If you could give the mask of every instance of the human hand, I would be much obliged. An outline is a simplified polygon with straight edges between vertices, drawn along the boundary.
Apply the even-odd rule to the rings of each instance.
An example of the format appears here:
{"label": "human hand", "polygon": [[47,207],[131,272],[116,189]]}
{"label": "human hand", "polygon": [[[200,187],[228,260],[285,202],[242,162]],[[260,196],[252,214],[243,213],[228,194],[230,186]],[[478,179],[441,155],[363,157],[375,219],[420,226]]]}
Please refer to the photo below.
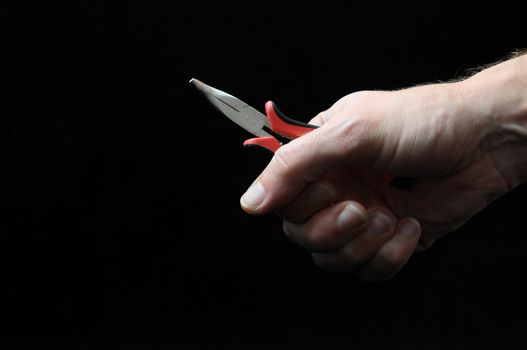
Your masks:
{"label": "human hand", "polygon": [[[429,85],[396,91],[362,91],[348,95],[310,121],[319,128],[281,147],[268,165],[241,200],[242,207],[248,213],[258,215],[275,212],[284,219],[283,228],[289,238],[312,253],[315,263],[326,270],[355,271],[364,280],[383,280],[389,278],[403,267],[413,253],[428,248],[437,239],[455,230],[492,201],[519,184],[524,178],[516,165],[523,163],[516,140],[522,138],[521,132],[507,128],[500,118],[510,114],[504,113],[498,94],[491,97],[500,103],[480,102],[489,90],[482,87],[489,77],[481,73],[463,82]],[[390,186],[383,178],[384,173],[416,179],[411,187],[403,190]]]}

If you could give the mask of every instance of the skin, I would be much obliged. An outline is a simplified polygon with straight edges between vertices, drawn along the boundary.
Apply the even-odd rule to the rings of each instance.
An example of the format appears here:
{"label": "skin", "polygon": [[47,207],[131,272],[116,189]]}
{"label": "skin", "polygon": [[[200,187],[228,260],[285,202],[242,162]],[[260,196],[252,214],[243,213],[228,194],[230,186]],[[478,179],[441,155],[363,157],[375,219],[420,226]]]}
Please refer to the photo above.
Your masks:
{"label": "skin", "polygon": [[[494,200],[523,182],[527,175],[527,56],[522,55],[493,66],[465,80],[452,83],[433,84],[395,91],[360,91],[346,96],[311,120],[319,128],[281,147],[265,169],[241,199],[242,208],[249,214],[260,215],[276,212],[282,218],[284,231],[291,240],[311,252],[314,261],[320,268],[330,271],[349,271],[368,281],[387,280],[404,266],[413,253],[425,250],[439,238],[454,231]],[[385,180],[384,174],[414,178],[413,186],[398,190]]]}

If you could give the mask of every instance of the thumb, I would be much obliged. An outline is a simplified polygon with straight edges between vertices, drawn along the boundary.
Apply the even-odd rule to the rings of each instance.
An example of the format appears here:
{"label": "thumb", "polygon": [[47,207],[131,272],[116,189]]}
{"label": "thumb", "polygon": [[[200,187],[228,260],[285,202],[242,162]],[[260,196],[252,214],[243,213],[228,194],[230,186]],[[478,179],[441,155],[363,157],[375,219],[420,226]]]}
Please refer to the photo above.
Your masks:
{"label": "thumb", "polygon": [[275,211],[284,206],[294,199],[306,185],[320,178],[329,171],[336,168],[342,161],[341,152],[335,139],[331,136],[333,128],[328,128],[324,125],[319,128],[292,141],[278,149],[268,165],[243,196],[240,201],[243,209],[250,214],[260,215]]}

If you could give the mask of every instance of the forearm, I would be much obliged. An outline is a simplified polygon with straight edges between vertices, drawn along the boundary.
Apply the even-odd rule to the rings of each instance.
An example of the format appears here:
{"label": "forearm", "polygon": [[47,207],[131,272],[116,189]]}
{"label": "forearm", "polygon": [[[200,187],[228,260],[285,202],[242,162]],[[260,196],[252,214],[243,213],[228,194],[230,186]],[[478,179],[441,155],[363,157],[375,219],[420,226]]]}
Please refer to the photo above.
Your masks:
{"label": "forearm", "polygon": [[479,109],[479,113],[494,119],[500,123],[511,123],[522,127],[527,130],[527,53],[491,67],[482,71],[463,82],[472,102],[476,104],[474,107]]}
{"label": "forearm", "polygon": [[498,168],[501,168],[509,187],[513,187],[527,180],[527,55],[522,55],[486,69],[460,83],[462,92],[471,112],[481,117],[489,120],[490,129],[482,146],[491,149],[494,153],[494,159]]}

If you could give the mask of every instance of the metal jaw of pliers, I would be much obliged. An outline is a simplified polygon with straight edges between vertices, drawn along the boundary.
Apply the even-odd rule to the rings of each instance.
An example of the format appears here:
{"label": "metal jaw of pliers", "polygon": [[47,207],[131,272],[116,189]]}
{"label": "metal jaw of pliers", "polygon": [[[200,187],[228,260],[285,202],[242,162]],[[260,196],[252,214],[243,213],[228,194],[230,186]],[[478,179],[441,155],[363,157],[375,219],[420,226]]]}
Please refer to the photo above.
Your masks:
{"label": "metal jaw of pliers", "polygon": [[207,85],[196,79],[191,79],[190,83],[194,85],[207,99],[211,103],[226,116],[238,125],[257,137],[244,141],[244,146],[260,146],[274,152],[284,144],[317,128],[316,126],[300,122],[286,117],[276,106],[272,101],[268,101],[265,105],[266,116],[260,112],[239,99],[225,92]]}

